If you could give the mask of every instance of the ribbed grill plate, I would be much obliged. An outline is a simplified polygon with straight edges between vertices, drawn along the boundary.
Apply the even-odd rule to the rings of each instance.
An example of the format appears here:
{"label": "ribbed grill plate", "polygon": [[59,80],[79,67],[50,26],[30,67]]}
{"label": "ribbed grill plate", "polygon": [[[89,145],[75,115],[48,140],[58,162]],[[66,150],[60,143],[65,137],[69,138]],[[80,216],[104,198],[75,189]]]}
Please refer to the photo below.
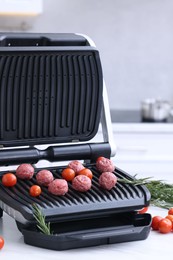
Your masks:
{"label": "ribbed grill plate", "polygon": [[[57,221],[62,219],[71,218],[79,216],[96,215],[100,212],[103,214],[108,214],[108,212],[115,212],[130,211],[141,207],[145,205],[149,202],[149,195],[148,191],[145,186],[137,186],[125,184],[118,182],[112,190],[108,191],[104,190],[99,186],[98,181],[99,174],[94,166],[86,166],[91,169],[94,176],[92,182],[92,188],[87,192],[83,193],[75,191],[69,182],[69,191],[63,196],[57,196],[51,195],[48,191],[46,187],[43,187],[43,191],[39,198],[34,198],[29,195],[29,190],[30,186],[37,183],[35,177],[28,181],[19,180],[16,186],[12,188],[5,188],[0,182],[0,196],[4,202],[24,215],[27,221],[33,221],[32,208],[33,203],[37,203],[41,208],[46,217]],[[59,167],[55,169],[50,169],[53,173],[55,178],[61,178],[62,167]],[[122,178],[123,175],[127,177],[124,173],[117,169],[115,173],[118,178]]]}
{"label": "ribbed grill plate", "polygon": [[68,51],[29,52],[0,52],[0,143],[7,146],[36,144],[43,143],[68,142],[74,140],[79,140],[83,141],[90,140],[97,132],[99,123],[102,103],[102,73],[97,51]]}

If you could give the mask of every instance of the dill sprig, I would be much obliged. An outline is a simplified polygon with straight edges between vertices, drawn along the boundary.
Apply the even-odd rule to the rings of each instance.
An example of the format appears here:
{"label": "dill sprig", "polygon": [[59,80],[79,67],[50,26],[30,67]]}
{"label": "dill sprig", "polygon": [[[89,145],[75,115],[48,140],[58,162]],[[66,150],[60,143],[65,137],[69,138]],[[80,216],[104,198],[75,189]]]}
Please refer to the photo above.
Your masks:
{"label": "dill sprig", "polygon": [[34,217],[37,222],[37,226],[39,230],[43,233],[47,235],[51,235],[52,234],[50,230],[50,223],[51,222],[47,223],[46,224],[45,217],[42,213],[38,206],[35,204],[33,204],[33,213]]}
{"label": "dill sprig", "polygon": [[151,180],[151,177],[141,178],[137,179],[135,174],[134,179],[129,179],[124,177],[120,179],[119,177],[118,181],[126,184],[141,185],[145,185],[148,189],[151,195],[150,205],[156,206],[162,208],[168,209],[172,207],[173,207],[173,184],[168,184],[162,180]]}

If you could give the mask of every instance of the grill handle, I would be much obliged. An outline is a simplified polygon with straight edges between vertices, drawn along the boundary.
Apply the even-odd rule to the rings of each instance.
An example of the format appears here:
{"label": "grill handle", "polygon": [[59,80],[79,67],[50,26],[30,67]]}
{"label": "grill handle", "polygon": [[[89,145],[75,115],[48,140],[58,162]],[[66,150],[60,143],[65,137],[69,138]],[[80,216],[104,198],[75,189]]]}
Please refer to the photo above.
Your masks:
{"label": "grill handle", "polygon": [[47,160],[51,162],[59,161],[74,160],[89,160],[92,162],[96,161],[96,159],[100,156],[104,156],[108,158],[109,158],[111,152],[109,143],[91,143],[89,144],[72,145],[56,146],[51,146],[47,148],[44,150],[40,150],[36,147],[22,148],[8,149],[4,149],[0,150],[0,166],[6,166],[24,163],[28,163],[35,164],[40,160],[42,159]]}
{"label": "grill handle", "polygon": [[61,33],[57,34],[49,34],[51,33],[45,34],[41,34],[27,33],[26,35],[22,33],[14,34],[15,35],[9,34],[9,35],[5,33],[6,34],[1,33],[0,36],[0,46],[5,47],[28,47],[35,46],[39,47],[48,46],[87,46],[88,44],[87,40],[83,36],[75,34],[65,34]]}
{"label": "grill handle", "polygon": [[86,241],[84,240],[101,239],[108,239],[113,238],[120,242],[121,238],[122,238],[128,235],[132,235],[133,236],[138,235],[143,231],[144,227],[142,226],[136,227],[132,225],[127,225],[125,229],[123,225],[123,227],[120,227],[113,229],[113,226],[111,230],[109,229],[111,228],[102,228],[98,229],[95,231],[91,231],[87,233],[87,230],[85,233],[68,235],[67,237],[71,239],[79,240]]}

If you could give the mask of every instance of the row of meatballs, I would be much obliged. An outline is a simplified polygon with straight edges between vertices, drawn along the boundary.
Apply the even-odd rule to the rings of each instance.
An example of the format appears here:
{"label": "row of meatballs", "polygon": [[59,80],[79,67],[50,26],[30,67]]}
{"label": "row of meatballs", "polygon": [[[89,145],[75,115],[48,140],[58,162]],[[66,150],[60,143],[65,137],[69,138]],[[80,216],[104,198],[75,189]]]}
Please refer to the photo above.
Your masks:
{"label": "row of meatballs", "polygon": [[[91,170],[87,169],[80,161],[75,160],[70,162],[64,170],[61,171],[62,179],[54,179],[52,172],[46,169],[40,170],[36,175],[36,180],[39,185],[48,187],[48,191],[52,194],[62,196],[60,195],[65,195],[68,191],[68,181],[71,181],[73,189],[80,192],[85,192],[92,188],[92,174]],[[100,187],[107,190],[111,190],[115,185],[117,181],[117,178],[113,172],[116,169],[113,163],[110,159],[103,157],[99,157],[96,161],[96,166],[97,170],[101,173],[98,180]],[[34,174],[34,167],[30,164],[21,164],[16,170],[16,175],[19,179],[28,180],[32,178]]]}

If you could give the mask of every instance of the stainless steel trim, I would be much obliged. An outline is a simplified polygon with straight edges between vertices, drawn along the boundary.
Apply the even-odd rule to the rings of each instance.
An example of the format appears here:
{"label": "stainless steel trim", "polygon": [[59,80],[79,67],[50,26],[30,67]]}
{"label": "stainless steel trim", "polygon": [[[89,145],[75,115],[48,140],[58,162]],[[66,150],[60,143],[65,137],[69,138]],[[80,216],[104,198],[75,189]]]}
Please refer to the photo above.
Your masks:
{"label": "stainless steel trim", "polygon": [[[111,149],[111,157],[114,157],[116,153],[116,147],[113,136],[113,132],[111,118],[109,104],[107,92],[107,88],[104,79],[103,80],[103,106],[101,118],[101,123],[103,138],[104,142],[109,142]],[[93,40],[88,36],[84,34],[80,34],[76,33],[76,35],[79,35],[85,37],[91,47],[96,47],[96,46]]]}
{"label": "stainless steel trim", "polygon": [[20,212],[12,208],[6,204],[4,202],[0,201],[0,208],[6,213],[17,221],[19,221],[21,223],[26,224],[27,222],[26,220]]}

